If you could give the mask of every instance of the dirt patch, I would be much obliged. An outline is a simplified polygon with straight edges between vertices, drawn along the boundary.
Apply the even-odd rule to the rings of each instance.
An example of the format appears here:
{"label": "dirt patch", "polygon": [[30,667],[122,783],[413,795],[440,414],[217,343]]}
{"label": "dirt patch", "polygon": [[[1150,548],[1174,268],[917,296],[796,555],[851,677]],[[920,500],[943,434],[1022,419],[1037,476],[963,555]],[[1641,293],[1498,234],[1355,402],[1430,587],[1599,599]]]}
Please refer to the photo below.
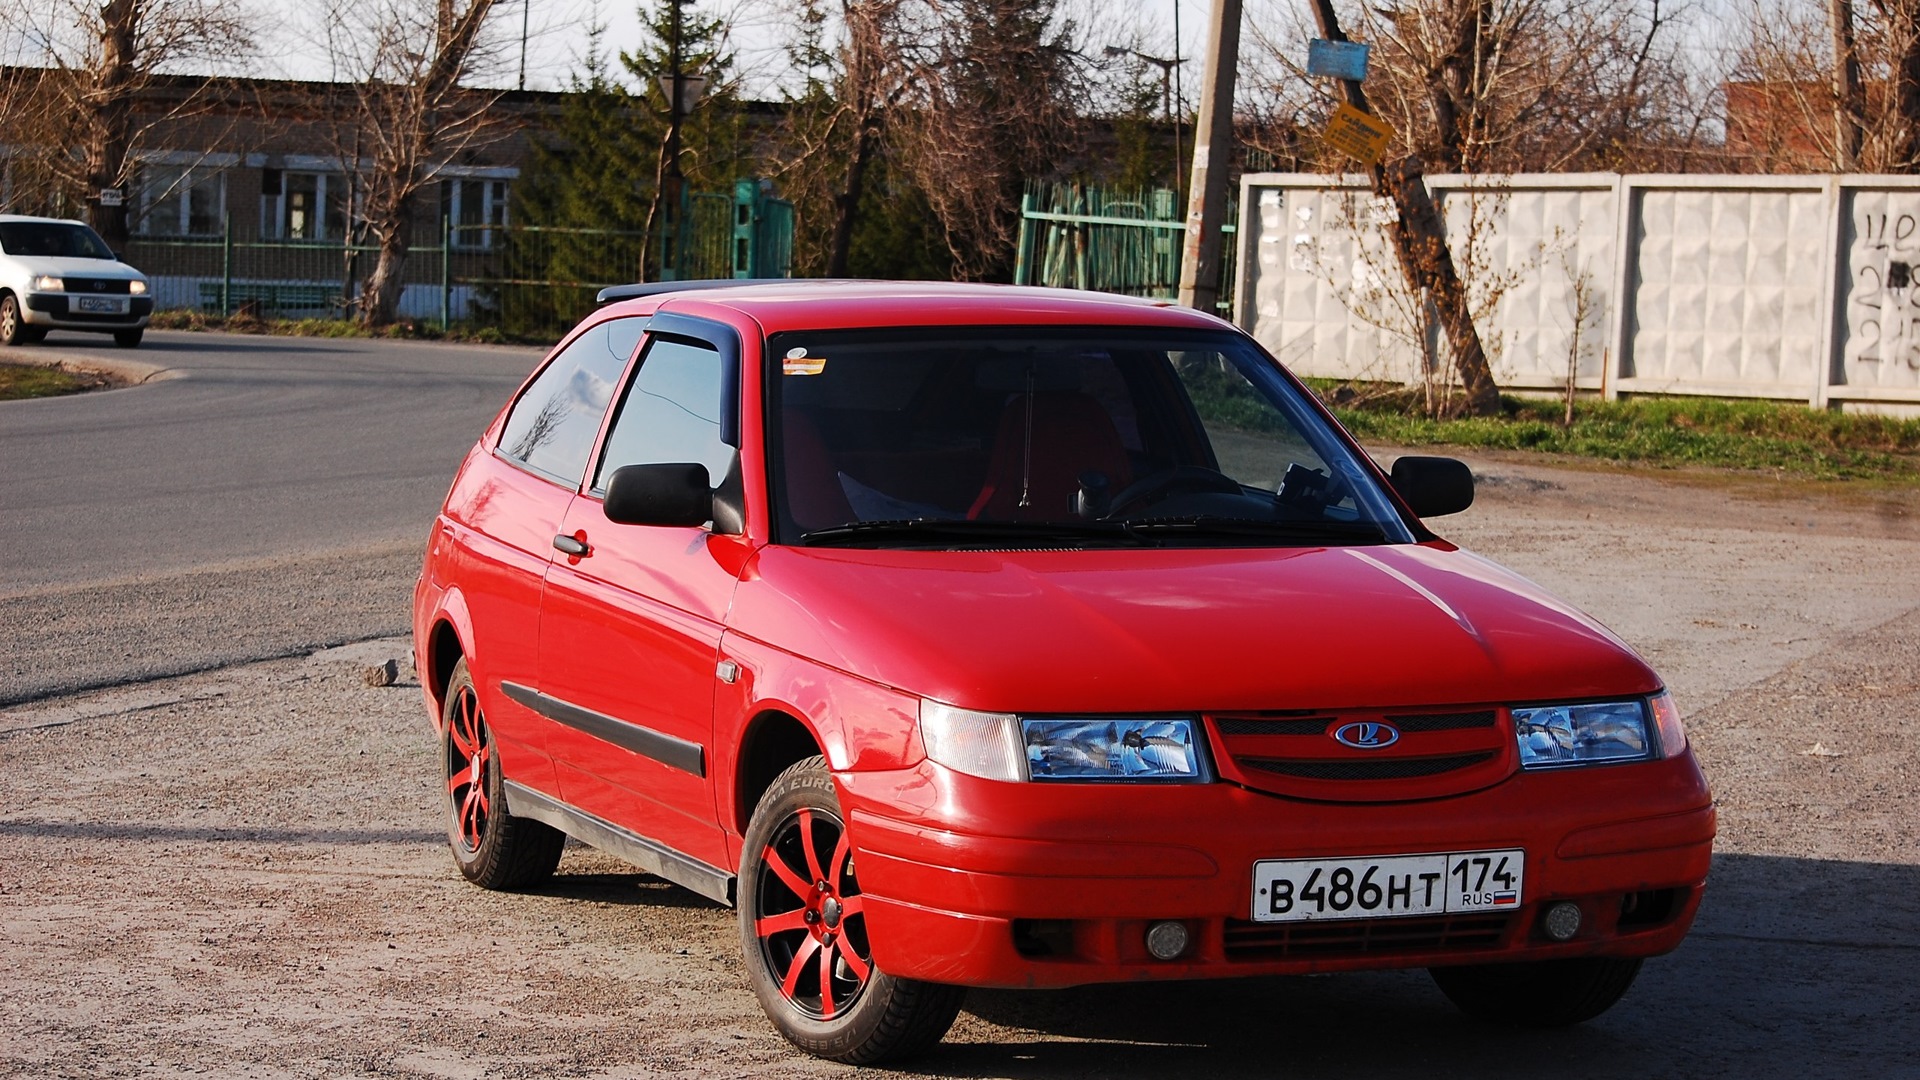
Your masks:
{"label": "dirt patch", "polygon": [[[569,848],[554,882],[529,894],[492,894],[465,884],[446,853],[430,730],[398,638],[303,656],[0,708],[0,1075],[39,1077],[456,1077],[825,1076],[854,1072],[795,1053],[769,1028],[744,982],[732,913],[585,848]],[[1686,707],[1691,736],[1721,802],[1722,836],[1700,923],[1680,952],[1652,963],[1620,1006],[1581,1029],[1543,1034],[1467,1023],[1418,972],[973,995],[947,1043],[901,1076],[1496,1077],[1690,1077],[1913,1076],[1911,1033],[1894,1019],[1917,1010],[1920,902],[1920,548],[1910,521],[1803,490],[1791,498],[1474,459],[1486,480],[1476,509],[1436,523],[1448,537],[1513,565],[1588,608],[1655,659]],[[399,659],[397,685],[367,686],[368,667]]]}

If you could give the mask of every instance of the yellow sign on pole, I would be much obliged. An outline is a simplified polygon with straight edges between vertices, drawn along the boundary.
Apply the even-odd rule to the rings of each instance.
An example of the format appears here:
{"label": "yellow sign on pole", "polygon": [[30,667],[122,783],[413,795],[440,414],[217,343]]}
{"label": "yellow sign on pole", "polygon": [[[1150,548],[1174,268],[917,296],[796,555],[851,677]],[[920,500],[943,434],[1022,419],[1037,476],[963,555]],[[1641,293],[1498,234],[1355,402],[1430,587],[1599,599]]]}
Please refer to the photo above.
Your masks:
{"label": "yellow sign on pole", "polygon": [[1328,122],[1322,138],[1334,148],[1370,166],[1379,160],[1393,134],[1391,127],[1381,120],[1345,102],[1340,102]]}

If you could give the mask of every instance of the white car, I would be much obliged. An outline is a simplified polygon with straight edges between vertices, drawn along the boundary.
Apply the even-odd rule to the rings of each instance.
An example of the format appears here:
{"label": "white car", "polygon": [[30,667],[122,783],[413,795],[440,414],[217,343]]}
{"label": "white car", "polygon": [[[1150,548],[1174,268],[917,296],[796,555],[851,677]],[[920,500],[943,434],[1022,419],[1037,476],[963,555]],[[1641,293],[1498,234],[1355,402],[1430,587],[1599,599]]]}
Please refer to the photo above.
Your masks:
{"label": "white car", "polygon": [[11,346],[41,341],[50,329],[111,333],[119,346],[138,347],[154,306],[145,276],[120,260],[98,233],[80,221],[0,214],[0,345]]}

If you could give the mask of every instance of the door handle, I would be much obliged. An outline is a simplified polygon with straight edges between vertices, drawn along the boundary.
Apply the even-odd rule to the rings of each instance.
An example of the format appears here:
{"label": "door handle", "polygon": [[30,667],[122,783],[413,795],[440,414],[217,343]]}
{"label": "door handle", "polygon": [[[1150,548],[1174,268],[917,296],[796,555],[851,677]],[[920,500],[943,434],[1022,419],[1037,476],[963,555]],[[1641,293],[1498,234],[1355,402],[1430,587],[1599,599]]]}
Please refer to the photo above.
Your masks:
{"label": "door handle", "polygon": [[552,542],[554,548],[570,556],[577,557],[585,557],[590,555],[592,550],[590,545],[583,540],[566,534],[555,535]]}

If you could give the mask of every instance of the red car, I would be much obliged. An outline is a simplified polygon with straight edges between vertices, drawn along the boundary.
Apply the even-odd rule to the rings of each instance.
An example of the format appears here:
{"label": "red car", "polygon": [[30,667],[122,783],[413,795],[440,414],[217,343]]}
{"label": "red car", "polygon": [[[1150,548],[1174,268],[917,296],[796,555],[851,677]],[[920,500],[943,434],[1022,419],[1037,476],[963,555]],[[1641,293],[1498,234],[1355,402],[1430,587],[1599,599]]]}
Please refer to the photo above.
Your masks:
{"label": "red car", "polygon": [[750,983],[778,1029],[806,1051],[852,1063],[898,1058],[939,1041],[969,987],[1023,987],[1421,967],[1470,1015],[1552,1026],[1593,1018],[1623,995],[1645,958],[1674,950],[1694,919],[1708,871],[1716,812],[1673,705],[1656,673],[1607,630],[1520,577],[1438,538],[1421,521],[1471,503],[1471,473],[1451,459],[1401,457],[1386,475],[1275,360],[1233,326],[1175,305],[1098,295],[986,286],[793,282],[619,287],[539,367],[466,456],[434,527],[414,603],[416,659],[443,748],[450,840],[462,873],[485,888],[522,887],[552,872],[568,835],[736,908]]}

